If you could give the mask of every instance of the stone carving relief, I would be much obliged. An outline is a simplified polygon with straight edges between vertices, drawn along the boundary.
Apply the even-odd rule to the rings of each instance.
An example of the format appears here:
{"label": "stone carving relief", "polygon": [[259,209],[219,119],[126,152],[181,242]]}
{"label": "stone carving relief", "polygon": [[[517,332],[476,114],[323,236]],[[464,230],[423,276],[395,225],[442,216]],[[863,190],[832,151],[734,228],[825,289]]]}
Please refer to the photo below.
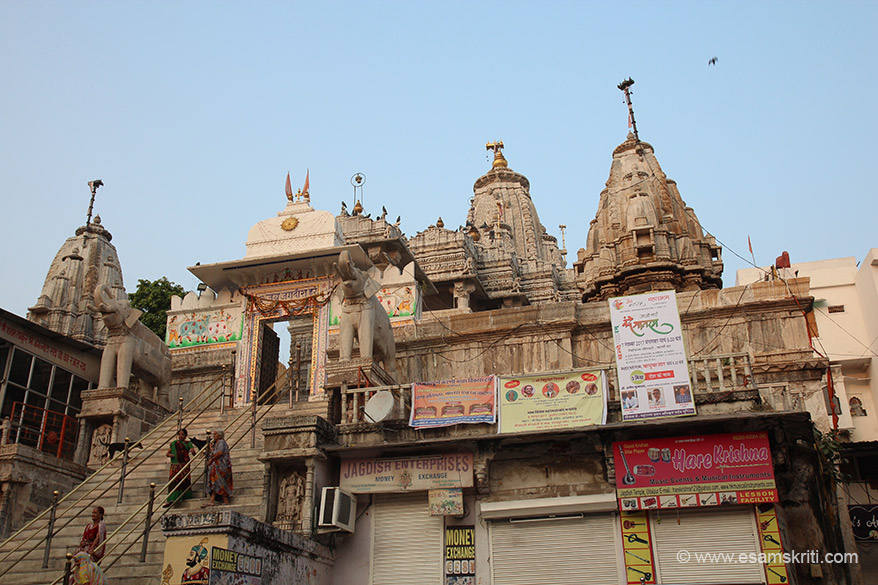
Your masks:
{"label": "stone carving relief", "polygon": [[301,505],[304,494],[304,487],[305,479],[301,474],[293,472],[282,479],[279,487],[278,500],[276,519],[274,524],[280,528],[290,530],[294,530],[299,527],[301,520]]}
{"label": "stone carving relief", "polygon": [[103,424],[93,431],[88,460],[89,464],[96,466],[102,466],[108,459],[108,449],[107,445],[111,442],[112,433],[113,429],[111,425],[107,424]]}

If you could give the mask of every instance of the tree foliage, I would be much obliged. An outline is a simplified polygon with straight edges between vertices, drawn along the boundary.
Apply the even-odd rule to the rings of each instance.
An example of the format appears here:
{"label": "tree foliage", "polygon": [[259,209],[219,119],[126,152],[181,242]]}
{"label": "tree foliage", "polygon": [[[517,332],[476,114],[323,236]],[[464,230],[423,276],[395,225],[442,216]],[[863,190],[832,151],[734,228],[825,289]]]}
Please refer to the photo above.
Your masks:
{"label": "tree foliage", "polygon": [[167,318],[166,313],[170,308],[172,295],[183,297],[186,293],[184,286],[171,282],[165,276],[153,281],[139,278],[137,289],[128,295],[131,306],[143,312],[140,320],[151,330],[164,341],[166,337],[166,328]]}

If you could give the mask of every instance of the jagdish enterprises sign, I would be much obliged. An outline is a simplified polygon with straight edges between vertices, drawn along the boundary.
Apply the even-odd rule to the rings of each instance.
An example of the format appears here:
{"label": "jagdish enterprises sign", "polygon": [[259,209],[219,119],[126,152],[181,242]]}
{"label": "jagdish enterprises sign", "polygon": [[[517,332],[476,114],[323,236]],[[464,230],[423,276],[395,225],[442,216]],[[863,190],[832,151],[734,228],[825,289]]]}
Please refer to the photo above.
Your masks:
{"label": "jagdish enterprises sign", "polygon": [[411,458],[342,460],[340,464],[340,488],[353,493],[384,493],[473,487],[473,453],[455,453]]}

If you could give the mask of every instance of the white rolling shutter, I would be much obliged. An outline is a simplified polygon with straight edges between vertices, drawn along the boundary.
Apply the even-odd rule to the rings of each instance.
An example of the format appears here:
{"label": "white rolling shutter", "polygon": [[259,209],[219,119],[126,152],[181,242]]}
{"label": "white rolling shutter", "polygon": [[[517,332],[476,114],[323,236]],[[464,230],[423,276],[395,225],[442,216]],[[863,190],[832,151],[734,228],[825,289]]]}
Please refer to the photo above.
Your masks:
{"label": "white rolling shutter", "polygon": [[[740,553],[761,553],[752,507],[726,508],[715,507],[704,510],[688,510],[652,512],[653,547],[656,552],[657,571],[663,583],[711,585],[734,584],[765,584],[765,574],[762,564],[733,562]],[[689,556],[677,557],[680,550],[688,551]],[[700,555],[713,560],[700,562],[696,558]],[[689,562],[680,561],[687,558]]]}
{"label": "white rolling shutter", "polygon": [[431,517],[426,491],[414,494],[396,494],[376,495],[374,503],[373,530],[371,564],[371,585],[441,585],[443,580],[443,517]]}
{"label": "white rolling shutter", "polygon": [[600,514],[576,518],[518,522],[503,520],[492,521],[490,525],[492,580],[492,585],[614,585],[620,582],[619,574],[621,563],[617,551],[617,527],[612,514]]}

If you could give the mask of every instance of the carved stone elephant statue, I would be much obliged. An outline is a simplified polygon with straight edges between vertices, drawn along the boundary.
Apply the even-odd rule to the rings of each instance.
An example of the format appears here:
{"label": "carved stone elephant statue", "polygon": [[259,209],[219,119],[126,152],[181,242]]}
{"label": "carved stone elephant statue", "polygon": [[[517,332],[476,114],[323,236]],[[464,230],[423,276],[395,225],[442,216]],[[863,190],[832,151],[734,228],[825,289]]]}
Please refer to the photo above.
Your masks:
{"label": "carved stone elephant statue", "polygon": [[102,314],[103,321],[108,331],[107,342],[102,355],[98,388],[128,387],[132,371],[138,378],[156,386],[156,395],[152,399],[164,406],[168,407],[168,394],[171,378],[171,359],[169,349],[158,336],[138,320],[142,312],[131,307],[128,301],[114,298],[108,285],[100,284],[95,288],[94,297],[96,309]]}
{"label": "carved stone elephant statue", "polygon": [[340,352],[339,358],[342,363],[351,359],[354,337],[359,341],[360,357],[381,361],[387,373],[396,379],[395,342],[389,318],[376,294],[381,288],[380,284],[355,265],[348,251],[344,250],[340,253],[336,268],[343,297],[340,319]]}

